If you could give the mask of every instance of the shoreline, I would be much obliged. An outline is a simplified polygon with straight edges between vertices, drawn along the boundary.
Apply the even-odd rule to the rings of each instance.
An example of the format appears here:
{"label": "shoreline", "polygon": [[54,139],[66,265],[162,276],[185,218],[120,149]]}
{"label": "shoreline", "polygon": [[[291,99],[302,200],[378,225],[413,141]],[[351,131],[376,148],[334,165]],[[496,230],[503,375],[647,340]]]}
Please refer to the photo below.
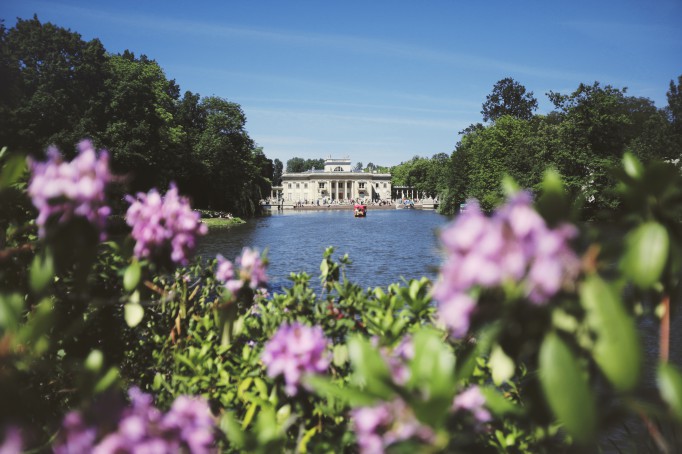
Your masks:
{"label": "shoreline", "polygon": [[[284,205],[282,211],[324,211],[335,210],[344,211],[342,210],[351,211],[354,209],[354,205],[343,205],[333,204],[331,205],[306,205],[300,206]],[[367,210],[368,212],[380,210],[397,210],[396,206],[392,204],[385,205],[367,205]],[[277,205],[261,205],[261,207],[265,213],[279,211]],[[422,210],[433,210],[433,208],[426,208],[421,204],[415,204],[413,209]]]}

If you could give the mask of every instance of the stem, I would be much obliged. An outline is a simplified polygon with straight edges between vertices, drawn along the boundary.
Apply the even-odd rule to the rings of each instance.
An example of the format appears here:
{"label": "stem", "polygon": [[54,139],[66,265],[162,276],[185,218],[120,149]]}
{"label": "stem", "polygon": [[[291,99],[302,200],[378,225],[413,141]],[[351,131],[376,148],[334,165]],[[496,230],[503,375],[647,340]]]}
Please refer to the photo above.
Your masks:
{"label": "stem", "polygon": [[648,417],[642,412],[640,412],[640,416],[645,424],[650,435],[654,441],[661,453],[666,454],[670,453],[670,449],[666,441],[658,429]]}
{"label": "stem", "polygon": [[663,314],[661,319],[659,344],[660,344],[659,354],[661,362],[666,363],[668,362],[669,355],[670,329],[670,297],[665,294],[662,300],[663,308]]}

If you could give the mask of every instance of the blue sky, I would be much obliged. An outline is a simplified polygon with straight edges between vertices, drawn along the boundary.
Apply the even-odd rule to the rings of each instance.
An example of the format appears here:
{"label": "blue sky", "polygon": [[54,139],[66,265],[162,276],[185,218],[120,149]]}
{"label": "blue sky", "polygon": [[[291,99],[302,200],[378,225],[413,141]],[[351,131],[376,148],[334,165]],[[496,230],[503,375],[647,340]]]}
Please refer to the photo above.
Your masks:
{"label": "blue sky", "polygon": [[62,1],[3,0],[0,4],[0,16],[10,28],[17,17],[28,18],[33,15],[81,34],[84,39],[100,38],[108,52],[117,53],[127,49],[154,59],[182,88],[205,96],[216,95],[240,104],[247,115],[247,131],[270,159],[349,157],[354,162],[395,165],[416,155],[429,157],[436,153],[451,153],[459,137],[458,132],[470,124],[481,121],[481,105],[497,80],[510,76],[534,93],[544,114],[553,108],[544,94],[550,90],[569,94],[582,82],[628,87],[628,94],[652,99],[658,107],[665,107],[669,81],[682,74],[682,1],[485,1],[286,1],[98,1]]}

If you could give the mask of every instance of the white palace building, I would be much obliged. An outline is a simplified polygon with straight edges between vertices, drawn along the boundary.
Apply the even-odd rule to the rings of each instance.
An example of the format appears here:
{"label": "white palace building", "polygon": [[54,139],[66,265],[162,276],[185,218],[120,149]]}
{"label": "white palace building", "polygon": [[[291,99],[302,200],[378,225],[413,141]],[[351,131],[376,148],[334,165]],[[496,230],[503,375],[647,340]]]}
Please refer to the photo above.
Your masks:
{"label": "white palace building", "polygon": [[350,158],[334,159],[330,158],[325,160],[324,169],[320,170],[311,170],[299,173],[283,173],[282,178],[282,187],[273,187],[273,196],[287,204],[302,203],[318,203],[322,204],[348,202],[352,200],[357,201],[365,201],[390,200],[392,192],[391,181],[391,174],[362,172],[352,170]]}

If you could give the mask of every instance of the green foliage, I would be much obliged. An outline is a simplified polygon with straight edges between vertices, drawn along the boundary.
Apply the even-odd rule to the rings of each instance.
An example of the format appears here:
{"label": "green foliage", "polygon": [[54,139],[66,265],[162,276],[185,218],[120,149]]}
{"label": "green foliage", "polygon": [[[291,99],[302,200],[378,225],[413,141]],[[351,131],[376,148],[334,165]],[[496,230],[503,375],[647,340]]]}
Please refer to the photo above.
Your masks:
{"label": "green foliage", "polygon": [[[503,175],[510,175],[523,187],[538,191],[545,167],[551,167],[560,175],[568,192],[582,209],[583,216],[589,219],[600,218],[603,210],[617,210],[620,199],[613,191],[617,181],[610,169],[616,167],[624,152],[628,151],[645,163],[663,159],[678,164],[682,143],[677,112],[679,93],[678,86],[672,82],[668,95],[669,105],[664,109],[657,109],[650,100],[626,95],[626,90],[596,83],[589,85],[581,84],[573,93],[566,95],[549,91],[548,96],[555,106],[555,111],[545,116],[532,114],[532,108],[524,109],[524,115],[504,106],[501,86],[494,100],[489,95],[487,104],[493,121],[490,125],[473,125],[461,132],[463,136],[452,155],[452,163],[441,211],[447,214],[455,214],[460,204],[471,198],[477,198],[484,209],[491,209],[500,201],[501,193],[499,182]],[[517,83],[506,78],[504,86],[510,89]],[[520,96],[521,90],[511,90]]]}
{"label": "green foliage", "polygon": [[539,371],[544,393],[552,410],[565,427],[568,432],[582,442],[590,442],[594,439],[596,432],[596,405],[594,397],[587,381],[585,372],[574,355],[564,341],[554,333],[549,333],[543,342],[539,355]]}
{"label": "green foliage", "polygon": [[396,186],[408,186],[416,190],[420,197],[433,197],[442,196],[447,188],[447,182],[449,174],[449,158],[447,154],[443,153],[435,154],[431,159],[417,156],[408,161],[395,166],[390,169],[392,185]]}
{"label": "green foliage", "polygon": [[[0,142],[13,150],[40,155],[47,146],[54,145],[69,154],[79,140],[89,136],[99,148],[109,149],[114,171],[126,175],[131,191],[147,191],[153,187],[164,189],[174,180],[182,192],[193,199],[195,206],[227,211],[243,216],[253,216],[259,209],[259,200],[268,196],[274,173],[273,164],[249,136],[245,128],[246,118],[239,105],[217,97],[203,98],[188,91],[180,99],[180,87],[168,77],[158,63],[144,55],[137,57],[128,50],[116,55],[108,54],[98,40],[84,41],[80,35],[50,23],[42,23],[35,17],[29,20],[19,19],[14,27],[3,31],[0,50],[3,57],[0,61]],[[0,176],[0,184],[18,177],[24,167],[23,159],[13,158],[14,166],[5,166],[6,175]]]}
{"label": "green foliage", "polygon": [[286,173],[297,173],[304,172],[315,169],[320,170],[324,169],[325,159],[304,159],[299,157],[295,157],[288,160],[286,164]]}
{"label": "green foliage", "polygon": [[[245,285],[232,291],[216,278],[217,261],[199,259],[176,271],[132,258],[132,243],[122,236],[102,244],[92,226],[78,218],[49,226],[46,238],[38,240],[28,197],[24,158],[0,150],[0,382],[0,428],[15,424],[30,430],[27,450],[44,451],[54,441],[64,415],[134,385],[152,393],[159,408],[166,408],[180,395],[200,395],[209,400],[218,428],[216,447],[223,452],[355,452],[361,435],[353,415],[363,407],[400,409],[396,419],[376,429],[391,433],[389,450],[441,452],[559,452],[574,449],[596,451],[613,426],[642,417],[657,445],[666,447],[666,438],[649,423],[653,418],[680,429],[682,418],[682,377],[677,366],[660,361],[655,383],[644,383],[647,363],[637,322],[658,322],[653,308],[679,294],[682,271],[682,177],[675,164],[638,159],[655,155],[656,142],[642,136],[641,129],[662,119],[646,100],[628,98],[623,91],[594,84],[568,96],[551,94],[559,111],[545,117],[498,116],[492,125],[469,127],[452,157],[416,158],[395,168],[394,178],[428,195],[439,195],[450,208],[476,194],[487,209],[518,187],[529,187],[538,193],[536,208],[550,226],[594,215],[595,208],[608,208],[616,233],[593,223],[583,224],[575,246],[582,255],[581,272],[546,304],[530,304],[520,284],[511,280],[496,288],[468,288],[476,303],[469,338],[453,339],[441,325],[438,303],[432,299],[433,283],[425,278],[365,290],[345,278],[350,256],[335,259],[332,247],[323,252],[318,283],[305,273],[291,273],[291,284],[272,296]],[[153,60],[128,54],[98,57],[101,44],[82,42],[78,36],[32,19],[3,34],[3,44],[12,53],[38,54],[62,76],[83,77],[58,52],[42,54],[36,39],[45,39],[46,48],[88,52],[106,67],[103,87],[115,92],[107,120],[78,123],[98,131],[97,140],[118,140],[127,145],[113,151],[120,166],[161,163],[169,153],[185,166],[179,181],[207,205],[250,213],[276,171],[244,130],[246,118],[239,106],[219,98],[203,98],[188,92],[181,101],[177,89]],[[328,341],[329,368],[321,374],[307,374],[294,396],[287,392],[282,376],[268,373],[262,359],[264,348],[284,322],[320,327]],[[12,77],[2,102],[3,122],[35,117],[36,112],[10,103],[34,102],[44,108],[74,88],[51,91],[58,77],[29,60],[27,66],[5,68]],[[57,125],[41,125],[35,138],[68,141]],[[18,143],[30,135],[26,129],[5,132],[8,143]],[[582,213],[574,200],[581,194],[597,194]],[[457,404],[457,399],[474,390],[474,403]],[[671,85],[671,119],[679,87]],[[398,428],[419,428],[402,440]],[[147,154],[140,152],[149,140],[159,140]],[[67,120],[73,113],[67,104],[61,107]],[[551,162],[548,172],[538,162]]]}
{"label": "green foliage", "polygon": [[641,354],[638,334],[632,317],[626,312],[615,288],[596,276],[590,276],[583,283],[580,290],[580,301],[586,313],[586,325],[596,334],[592,354],[594,359],[605,375],[612,383],[615,389],[619,391],[628,391],[633,389],[638,383],[640,372]]}
{"label": "green foliage", "polygon": [[506,78],[499,81],[494,85],[492,93],[486,97],[486,101],[482,106],[483,121],[496,121],[500,118],[506,115],[525,120],[527,120],[531,118],[538,105],[537,101],[533,96],[533,92],[527,92],[524,86],[515,81],[511,78]]}

